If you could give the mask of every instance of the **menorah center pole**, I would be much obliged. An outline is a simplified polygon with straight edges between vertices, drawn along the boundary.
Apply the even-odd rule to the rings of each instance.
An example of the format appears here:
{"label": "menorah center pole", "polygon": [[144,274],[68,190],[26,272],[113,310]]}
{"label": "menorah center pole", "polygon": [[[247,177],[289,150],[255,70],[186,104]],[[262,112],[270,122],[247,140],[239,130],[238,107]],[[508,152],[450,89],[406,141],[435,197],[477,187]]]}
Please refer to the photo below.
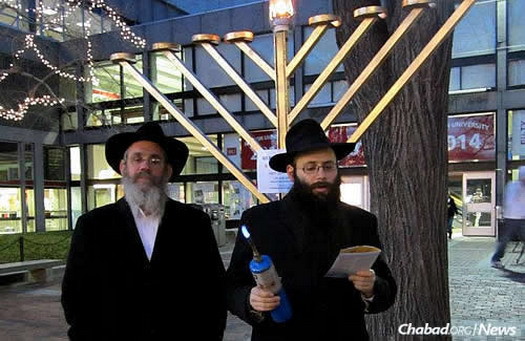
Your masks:
{"label": "menorah center pole", "polygon": [[290,110],[289,93],[289,85],[286,68],[287,64],[288,47],[287,43],[288,37],[288,30],[279,30],[274,32],[274,48],[275,62],[276,78],[275,82],[276,88],[276,112],[278,123],[277,129],[278,135],[278,148],[285,149],[285,138],[288,127],[288,115]]}

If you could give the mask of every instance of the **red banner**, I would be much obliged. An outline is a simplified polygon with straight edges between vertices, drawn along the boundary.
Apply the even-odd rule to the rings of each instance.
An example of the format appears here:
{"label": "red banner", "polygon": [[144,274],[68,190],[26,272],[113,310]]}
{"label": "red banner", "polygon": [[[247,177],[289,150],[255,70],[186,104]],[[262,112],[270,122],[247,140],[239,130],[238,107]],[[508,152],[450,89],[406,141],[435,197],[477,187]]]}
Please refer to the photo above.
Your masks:
{"label": "red banner", "polygon": [[[260,144],[263,149],[277,149],[277,134],[275,130],[268,130],[266,131],[262,131],[250,132],[251,136]],[[247,143],[243,139],[241,147],[241,169],[251,169],[255,170],[257,168],[256,159],[256,155]]]}
{"label": "red banner", "polygon": [[448,119],[448,153],[449,161],[489,160],[494,160],[495,156],[494,114],[488,114],[487,115],[467,116],[455,117],[451,115]]}
{"label": "red banner", "polygon": [[[365,159],[361,141],[358,141],[355,148],[353,152],[338,162],[339,166],[342,167],[360,166],[365,165]],[[329,130],[328,136],[331,142],[346,142],[351,135],[355,130],[357,126],[338,126],[336,127],[331,127]]]}

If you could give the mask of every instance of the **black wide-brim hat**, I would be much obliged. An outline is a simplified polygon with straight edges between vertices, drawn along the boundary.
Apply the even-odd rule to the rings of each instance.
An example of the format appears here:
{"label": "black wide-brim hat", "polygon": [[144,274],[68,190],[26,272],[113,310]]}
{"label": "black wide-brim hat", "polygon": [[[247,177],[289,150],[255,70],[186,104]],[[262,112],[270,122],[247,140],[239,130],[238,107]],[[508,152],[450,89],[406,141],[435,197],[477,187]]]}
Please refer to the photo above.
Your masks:
{"label": "black wide-brim hat", "polygon": [[277,154],[270,158],[269,164],[272,169],[279,172],[286,172],[286,166],[293,163],[294,157],[300,153],[327,148],[333,148],[337,160],[342,159],[354,150],[355,143],[331,143],[320,125],[314,119],[305,119],[292,126],[286,135],[286,153]]}
{"label": "black wide-brim hat", "polygon": [[164,151],[166,155],[167,162],[171,165],[173,172],[169,181],[173,181],[175,176],[179,175],[183,168],[187,160],[189,153],[187,146],[182,142],[166,136],[158,123],[154,122],[148,122],[143,125],[135,132],[127,132],[114,135],[107,140],[105,147],[105,154],[108,164],[120,175],[120,162],[123,158],[126,151],[133,143],[140,141],[149,141],[157,143]]}

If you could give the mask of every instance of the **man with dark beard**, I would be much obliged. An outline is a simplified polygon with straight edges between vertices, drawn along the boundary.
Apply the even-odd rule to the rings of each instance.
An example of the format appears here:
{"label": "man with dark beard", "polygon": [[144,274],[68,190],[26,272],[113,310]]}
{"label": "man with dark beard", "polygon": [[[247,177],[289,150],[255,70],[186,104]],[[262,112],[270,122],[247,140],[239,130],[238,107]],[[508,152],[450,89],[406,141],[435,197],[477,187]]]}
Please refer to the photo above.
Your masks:
{"label": "man with dark beard", "polygon": [[[188,156],[188,149],[182,142],[164,135],[161,127],[156,123],[146,123],[134,133],[123,133],[112,136],[106,143],[106,158],[109,164],[116,172],[121,174],[125,197],[112,204],[92,210],[80,217],[74,231],[62,286],[62,304],[69,327],[68,334],[71,340],[173,340],[185,334],[200,340],[222,340],[226,319],[224,276],[225,272],[209,218],[204,212],[168,198],[166,194],[166,186],[183,168]],[[183,244],[194,244],[195,251],[188,253]]]}
{"label": "man with dark beard", "polygon": [[269,313],[280,304],[280,297],[267,290],[257,286],[249,269],[252,252],[247,242],[239,231],[227,275],[227,297],[229,310],[252,326],[252,340],[368,340],[368,335],[363,314],[381,312],[389,308],[394,302],[397,289],[396,284],[386,263],[380,256],[371,269],[358,272],[345,278],[324,277],[341,249],[356,245],[370,245],[382,248],[377,231],[377,219],[373,214],[340,201],[340,178],[337,167],[337,161],[343,158],[353,150],[355,144],[343,143],[330,143],[319,124],[315,120],[307,119],[295,124],[286,135],[286,153],[277,154],[270,159],[270,168],[280,172],[286,172],[294,183],[292,189],[282,200],[254,207],[244,212],[241,221],[249,230],[253,241],[262,254],[267,254],[272,258],[290,302],[293,318],[283,323],[274,322]]}

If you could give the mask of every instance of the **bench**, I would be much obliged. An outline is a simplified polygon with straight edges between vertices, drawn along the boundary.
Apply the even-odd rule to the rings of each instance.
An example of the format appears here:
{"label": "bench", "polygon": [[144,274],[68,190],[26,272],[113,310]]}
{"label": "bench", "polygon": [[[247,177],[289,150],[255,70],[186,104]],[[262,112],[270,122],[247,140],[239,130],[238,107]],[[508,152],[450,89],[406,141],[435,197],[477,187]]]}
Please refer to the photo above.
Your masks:
{"label": "bench", "polygon": [[24,272],[28,272],[30,276],[28,280],[34,282],[45,282],[47,278],[47,269],[57,266],[63,265],[63,261],[55,259],[41,259],[39,260],[32,260],[16,262],[6,263],[0,264],[0,275],[10,275]]}

